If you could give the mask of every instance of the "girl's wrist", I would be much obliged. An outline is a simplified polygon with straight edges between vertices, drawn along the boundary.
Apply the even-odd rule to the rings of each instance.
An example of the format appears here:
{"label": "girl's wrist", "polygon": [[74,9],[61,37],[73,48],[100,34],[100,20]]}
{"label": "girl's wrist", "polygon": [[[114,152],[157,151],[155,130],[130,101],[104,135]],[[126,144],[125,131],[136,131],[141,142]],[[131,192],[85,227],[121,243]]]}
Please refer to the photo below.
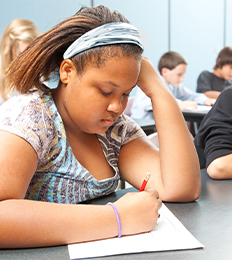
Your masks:
{"label": "girl's wrist", "polygon": [[118,227],[118,238],[120,238],[122,234],[121,228],[121,224],[119,215],[117,209],[113,203],[110,202],[106,204],[109,205],[113,208],[113,209],[115,213],[117,221]]}

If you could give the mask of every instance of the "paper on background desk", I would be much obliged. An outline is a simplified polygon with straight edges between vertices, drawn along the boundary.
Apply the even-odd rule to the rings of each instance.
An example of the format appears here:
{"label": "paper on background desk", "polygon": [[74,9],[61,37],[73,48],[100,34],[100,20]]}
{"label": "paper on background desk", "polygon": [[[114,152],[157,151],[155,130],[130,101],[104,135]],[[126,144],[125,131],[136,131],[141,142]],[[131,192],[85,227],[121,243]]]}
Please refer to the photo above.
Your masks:
{"label": "paper on background desk", "polygon": [[187,111],[196,112],[208,112],[212,107],[213,106],[199,105],[198,104],[197,109],[196,109],[192,107],[187,107],[184,109],[182,110],[187,112],[189,112]]}
{"label": "paper on background desk", "polygon": [[74,244],[68,246],[69,254],[71,260],[78,259],[89,258],[113,255],[126,254],[144,252],[166,251],[171,250],[181,250],[198,248],[202,248],[204,247],[183,225],[172,213],[167,207],[163,204],[160,210],[159,209],[160,216],[154,229],[150,232],[137,235],[127,236],[119,238],[114,238],[101,240],[97,241]]}

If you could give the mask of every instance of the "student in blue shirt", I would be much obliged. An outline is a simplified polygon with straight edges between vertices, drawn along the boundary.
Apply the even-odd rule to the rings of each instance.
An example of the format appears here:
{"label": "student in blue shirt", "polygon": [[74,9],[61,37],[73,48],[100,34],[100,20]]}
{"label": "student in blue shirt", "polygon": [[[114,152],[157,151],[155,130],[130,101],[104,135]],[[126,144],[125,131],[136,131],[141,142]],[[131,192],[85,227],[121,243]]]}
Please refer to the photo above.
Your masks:
{"label": "student in blue shirt", "polygon": [[[197,105],[206,105],[210,106],[214,104],[215,99],[210,99],[202,93],[197,93],[192,91],[186,87],[184,87],[181,83],[184,79],[184,74],[187,68],[187,62],[183,56],[176,52],[169,51],[162,56],[159,62],[158,67],[161,76],[164,81],[169,89],[176,99],[181,110],[182,110],[188,107],[197,108]],[[131,118],[146,119],[152,119],[153,117],[151,100],[146,95],[139,87],[132,105],[131,114]]]}

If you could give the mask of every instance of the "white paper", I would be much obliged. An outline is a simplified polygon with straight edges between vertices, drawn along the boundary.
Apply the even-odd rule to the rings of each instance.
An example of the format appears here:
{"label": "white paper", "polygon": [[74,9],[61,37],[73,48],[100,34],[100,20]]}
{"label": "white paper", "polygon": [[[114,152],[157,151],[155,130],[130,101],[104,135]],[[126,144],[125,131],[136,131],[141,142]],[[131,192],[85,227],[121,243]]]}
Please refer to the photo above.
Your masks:
{"label": "white paper", "polygon": [[203,248],[204,247],[183,225],[171,212],[167,207],[163,204],[160,210],[159,209],[160,216],[154,229],[150,232],[142,234],[129,236],[125,236],[120,238],[114,238],[101,240],[97,241],[74,244],[68,246],[69,254],[71,259],[78,259],[98,257],[112,255],[127,254],[132,253],[145,252],[158,251],[179,250],[199,248]]}
{"label": "white paper", "polygon": [[212,107],[213,106],[198,105],[197,108],[198,109],[196,109],[192,107],[187,107],[184,109],[183,110],[183,111],[190,112],[208,112]]}

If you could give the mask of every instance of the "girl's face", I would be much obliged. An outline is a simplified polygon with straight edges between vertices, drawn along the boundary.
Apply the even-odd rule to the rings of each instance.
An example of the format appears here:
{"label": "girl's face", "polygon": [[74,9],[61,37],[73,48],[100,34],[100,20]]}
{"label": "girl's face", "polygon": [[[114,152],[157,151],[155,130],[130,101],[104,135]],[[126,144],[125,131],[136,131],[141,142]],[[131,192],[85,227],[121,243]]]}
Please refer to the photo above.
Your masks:
{"label": "girl's face", "polygon": [[136,84],[140,69],[140,62],[134,57],[114,57],[108,59],[105,64],[99,68],[88,66],[80,77],[74,67],[70,71],[68,74],[68,80],[62,95],[63,105],[66,112],[66,123],[74,130],[79,130],[88,133],[103,133],[117,120],[124,110],[127,104],[129,94]]}

